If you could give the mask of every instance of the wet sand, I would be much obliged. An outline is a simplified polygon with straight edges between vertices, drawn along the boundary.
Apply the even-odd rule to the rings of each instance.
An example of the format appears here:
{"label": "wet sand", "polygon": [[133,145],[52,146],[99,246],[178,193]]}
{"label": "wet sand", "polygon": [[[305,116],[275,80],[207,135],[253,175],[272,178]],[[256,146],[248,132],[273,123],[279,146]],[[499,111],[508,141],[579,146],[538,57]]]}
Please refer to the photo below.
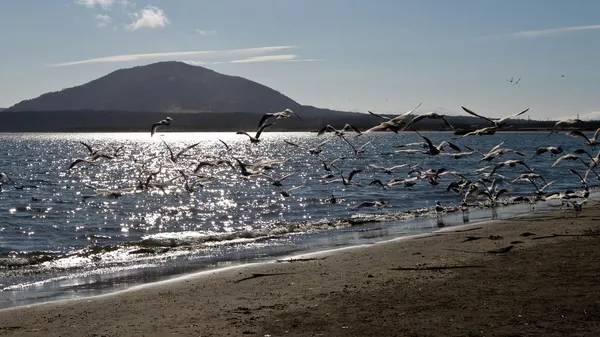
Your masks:
{"label": "wet sand", "polygon": [[536,214],[526,217],[458,228],[454,227],[431,235],[299,257],[289,262],[276,262],[207,273],[149,285],[110,295],[9,309],[0,311],[0,336],[318,336],[600,336],[600,202],[588,202],[577,219],[572,209]]}

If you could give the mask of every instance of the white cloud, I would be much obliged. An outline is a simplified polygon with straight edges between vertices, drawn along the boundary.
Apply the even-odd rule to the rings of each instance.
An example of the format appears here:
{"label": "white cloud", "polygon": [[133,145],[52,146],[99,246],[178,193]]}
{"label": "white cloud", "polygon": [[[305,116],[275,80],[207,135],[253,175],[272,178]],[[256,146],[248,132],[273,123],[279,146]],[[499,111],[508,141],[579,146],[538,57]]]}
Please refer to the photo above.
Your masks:
{"label": "white cloud", "polygon": [[96,6],[98,6],[106,10],[110,8],[114,3],[116,1],[112,0],[76,0],[75,2],[80,5],[81,5],[92,8]]}
{"label": "white cloud", "polygon": [[324,61],[324,59],[291,59],[289,60],[284,60],[280,62],[315,62]]}
{"label": "white cloud", "polygon": [[105,14],[99,14],[95,16],[95,18],[97,21],[97,26],[100,27],[104,27],[110,24],[112,20],[111,21],[111,17]]}
{"label": "white cloud", "polygon": [[270,55],[258,56],[250,57],[242,59],[234,60],[226,62],[227,63],[244,63],[267,62],[276,62],[287,61],[295,59],[298,55],[288,54],[282,54],[280,55]]}
{"label": "white cloud", "polygon": [[575,26],[555,28],[551,29],[537,30],[522,31],[518,32],[512,34],[513,37],[522,38],[534,38],[546,36],[550,35],[576,31],[591,30],[600,29],[600,25],[590,25],[588,26]]}
{"label": "white cloud", "polygon": [[67,66],[96,63],[123,62],[153,59],[173,59],[181,57],[200,56],[213,56],[228,57],[258,55],[293,48],[296,46],[270,46],[268,47],[263,47],[239,49],[227,50],[188,51],[182,52],[167,52],[157,53],[135,54],[118,55],[68,62],[59,63],[50,65],[56,67]]}
{"label": "white cloud", "polygon": [[76,0],[75,3],[81,5],[91,8],[95,8],[96,6],[100,7],[105,10],[109,10],[114,4],[120,4],[124,6],[130,6],[128,5],[134,6],[134,3],[133,3],[128,0]]}
{"label": "white cloud", "polygon": [[[593,111],[585,113],[580,113],[579,116],[579,119],[584,120],[600,120],[600,111]],[[576,118],[578,117],[577,115],[573,115],[571,116],[567,116],[559,117],[558,119],[572,118]]]}
{"label": "white cloud", "polygon": [[200,66],[208,64],[208,62],[201,61],[187,60],[183,60],[182,62],[192,65],[200,65]]}
{"label": "white cloud", "polygon": [[140,11],[136,13],[132,13],[131,15],[134,21],[130,24],[126,25],[126,28],[130,30],[135,30],[143,28],[161,28],[166,26],[170,22],[163,10],[157,7],[149,5]]}
{"label": "white cloud", "polygon": [[197,31],[200,35],[204,36],[215,35],[217,34],[217,32],[213,30],[203,30],[197,29]]}

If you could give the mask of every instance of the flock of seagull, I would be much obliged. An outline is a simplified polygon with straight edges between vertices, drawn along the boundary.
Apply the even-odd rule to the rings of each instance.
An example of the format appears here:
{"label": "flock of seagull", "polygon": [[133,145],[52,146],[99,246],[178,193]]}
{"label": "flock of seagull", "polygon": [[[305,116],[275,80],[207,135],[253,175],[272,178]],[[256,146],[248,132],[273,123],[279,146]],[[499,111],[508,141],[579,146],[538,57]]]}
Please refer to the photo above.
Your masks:
{"label": "flock of seagull", "polygon": [[[528,202],[532,204],[538,201],[556,199],[562,200],[564,204],[573,207],[577,213],[589,195],[589,182],[591,178],[600,179],[596,169],[600,164],[600,151],[593,156],[585,147],[594,150],[599,144],[600,129],[589,139],[580,128],[585,123],[578,119],[567,119],[556,122],[548,137],[555,133],[568,128],[568,136],[582,138],[581,148],[565,154],[561,146],[539,146],[530,158],[548,154],[557,158],[550,167],[557,167],[564,161],[576,161],[581,163],[581,171],[571,168],[567,172],[577,176],[581,184],[581,189],[556,192],[547,192],[548,187],[554,183],[533,170],[526,162],[527,155],[520,150],[505,147],[503,142],[486,151],[475,149],[465,145],[459,146],[458,141],[466,137],[485,134],[491,130],[503,130],[511,119],[523,114],[530,109],[501,118],[489,118],[462,106],[464,111],[487,122],[489,126],[435,144],[416,129],[420,121],[427,119],[441,120],[452,129],[454,128],[443,115],[432,112],[418,115],[414,114],[420,105],[394,118],[368,111],[380,121],[371,128],[362,131],[349,124],[339,129],[327,124],[315,134],[324,140],[311,147],[284,140],[285,144],[314,157],[322,171],[318,177],[321,185],[337,184],[342,189],[363,186],[363,182],[356,181],[356,176],[366,170],[391,176],[403,168],[407,171],[403,176],[389,179],[373,179],[367,184],[372,188],[380,188],[387,191],[399,187],[410,188],[422,181],[435,187],[443,182],[442,177],[449,177],[445,191],[457,194],[460,206],[444,207],[436,200],[435,212],[442,213],[451,209],[465,212],[473,205],[495,206],[502,202]],[[161,138],[166,156],[156,170],[141,167],[134,186],[118,189],[95,189],[95,194],[83,195],[84,199],[96,197],[119,197],[125,194],[152,189],[161,189],[164,193],[166,187],[178,182],[182,189],[191,194],[216,179],[205,175],[205,168],[222,166],[238,173],[240,178],[266,180],[285,198],[290,197],[293,191],[305,187],[305,183],[295,186],[286,186],[286,180],[299,172],[290,172],[278,177],[268,174],[269,170],[284,164],[288,160],[264,159],[254,163],[244,162],[231,146],[219,139],[224,147],[224,153],[219,155],[205,155],[201,160],[194,157],[193,164],[183,158],[192,158],[189,151],[198,146],[200,141],[175,151],[165,140]],[[344,172],[340,165],[347,157],[362,157],[373,139],[359,145],[360,137],[366,134],[376,135],[383,131],[391,131],[395,133],[402,131],[414,132],[423,141],[397,145],[393,145],[394,151],[389,153],[405,158],[409,156],[444,156],[455,159],[471,156],[479,157],[479,162],[486,162],[490,165],[467,172],[458,172],[445,167],[424,169],[421,164],[397,163],[389,168],[371,163],[362,168]],[[79,142],[85,146],[87,153],[85,157],[76,159],[68,166],[67,172],[85,164],[93,164],[100,160],[110,160],[122,156],[123,145],[113,149],[94,149],[89,144]],[[279,112],[263,114],[253,135],[243,130],[236,133],[247,136],[252,146],[260,142],[262,133],[279,120],[293,116],[302,121],[301,117],[289,108]],[[337,138],[348,148],[348,154],[332,159],[323,158],[322,151]],[[523,182],[532,186],[529,195],[500,199],[512,192],[511,186]],[[384,199],[357,202],[351,209],[371,208],[380,209],[389,205]],[[151,137],[161,128],[171,125],[173,119],[169,117],[152,124]],[[15,183],[3,172],[0,176],[2,182]],[[326,201],[334,204],[340,201],[332,194]],[[507,170],[513,170],[515,177],[511,179],[505,176]],[[502,159],[510,155],[518,159]],[[169,173],[168,178],[160,180],[165,174]]]}

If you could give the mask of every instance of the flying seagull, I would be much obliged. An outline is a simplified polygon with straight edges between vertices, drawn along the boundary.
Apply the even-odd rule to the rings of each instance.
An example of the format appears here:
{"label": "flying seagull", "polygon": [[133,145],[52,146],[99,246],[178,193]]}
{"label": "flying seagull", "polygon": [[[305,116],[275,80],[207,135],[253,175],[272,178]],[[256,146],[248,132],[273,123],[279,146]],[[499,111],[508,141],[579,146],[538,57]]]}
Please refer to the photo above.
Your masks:
{"label": "flying seagull", "polygon": [[499,119],[495,119],[483,116],[478,114],[467,108],[463,106],[461,106],[464,111],[476,117],[478,117],[486,120],[493,124],[493,126],[498,127],[496,128],[501,128],[505,125],[507,120],[511,118],[516,117],[522,114],[523,114],[529,110],[529,108],[522,111],[518,113],[507,116]]}
{"label": "flying seagull", "polygon": [[168,126],[171,124],[172,118],[168,117],[166,117],[166,118],[160,121],[153,124],[151,130],[151,137],[154,135],[157,130],[159,126]]}
{"label": "flying seagull", "polygon": [[243,134],[249,137],[249,139],[251,142],[252,143],[257,143],[261,140],[259,138],[262,133],[264,130],[265,129],[273,124],[274,123],[269,123],[271,124],[265,124],[260,127],[256,133],[256,134],[254,137],[244,131],[237,131],[236,134]]}
{"label": "flying seagull", "polygon": [[290,117],[292,114],[296,116],[299,120],[303,120],[297,114],[290,109],[286,109],[283,111],[272,113],[265,113],[261,119],[258,126],[259,128],[270,118],[281,119]]}

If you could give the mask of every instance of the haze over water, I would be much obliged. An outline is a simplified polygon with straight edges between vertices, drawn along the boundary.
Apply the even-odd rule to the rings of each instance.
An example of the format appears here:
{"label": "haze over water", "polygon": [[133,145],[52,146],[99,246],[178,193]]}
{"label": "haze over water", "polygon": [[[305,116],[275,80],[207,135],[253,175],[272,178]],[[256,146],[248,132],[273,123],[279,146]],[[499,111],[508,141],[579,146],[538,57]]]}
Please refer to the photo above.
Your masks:
{"label": "haze over water", "polygon": [[[388,167],[404,163],[428,169],[444,168],[466,174],[473,181],[481,177],[473,176],[474,170],[489,165],[477,154],[459,159],[444,155],[434,156],[393,153],[393,145],[422,141],[416,133],[379,133],[347,138],[357,147],[370,141],[364,148],[364,154],[357,156],[347,143],[329,133],[319,137],[314,133],[264,133],[259,144],[251,144],[246,136],[233,133],[163,133],[159,132],[152,139],[148,133],[102,134],[1,134],[0,139],[4,145],[0,159],[0,171],[5,172],[15,183],[3,183],[0,199],[0,307],[29,303],[34,296],[49,297],[74,284],[68,280],[78,279],[77,287],[113,287],[117,283],[108,280],[134,274],[138,271],[171,266],[173,274],[254,258],[305,250],[309,234],[341,233],[339,229],[352,227],[357,230],[394,223],[401,224],[414,218],[415,214],[436,216],[432,209],[437,199],[445,206],[457,206],[463,196],[445,190],[449,183],[460,179],[451,175],[443,176],[436,187],[421,179],[411,188],[398,185],[386,190],[368,183],[377,178],[384,183],[393,178],[407,178],[410,168],[399,168],[391,176],[367,165],[374,164]],[[532,154],[538,146],[563,145],[565,153],[584,147],[595,156],[595,151],[582,145],[582,139],[559,134],[501,132],[491,136],[471,137],[452,141],[462,148],[469,147],[485,152],[504,140],[503,146],[524,152],[526,157],[508,154],[495,160],[522,159],[549,182],[555,180],[547,192],[579,188],[581,184],[577,176],[569,174],[568,169],[573,168],[584,174],[585,167],[578,161],[565,161],[550,169],[553,160],[547,153],[532,159]],[[276,178],[296,171],[277,188],[265,177],[242,178],[233,157],[245,163],[271,162],[265,173]],[[362,169],[352,178],[362,186],[345,186],[338,182],[325,185],[323,181],[341,177],[325,179],[322,158],[329,161],[341,156],[347,158],[335,163],[345,177],[354,169]],[[191,192],[186,191],[180,169],[191,175],[198,162],[221,157],[234,161],[235,169],[225,164],[201,168],[197,173],[206,179]],[[81,163],[68,170],[74,160],[89,155],[82,141],[109,154],[123,146],[114,159],[100,159],[92,164]],[[512,191],[507,197],[533,194],[535,190],[530,183],[519,182],[507,187]],[[332,138],[319,156],[286,144],[285,139],[310,149],[328,138]],[[191,144],[200,143],[174,163],[170,159],[162,139],[176,152]],[[153,182],[160,184],[162,188],[134,189],[151,172],[159,172]],[[518,166],[497,171],[508,182],[527,170]],[[422,132],[436,144],[454,137],[451,133]],[[386,200],[386,208],[355,208],[363,201]],[[120,189],[123,193],[119,198],[95,194],[103,189]],[[429,231],[431,226],[405,228],[400,236]],[[286,198],[279,192],[298,186]],[[485,198],[472,197],[470,203],[484,202]],[[325,245],[345,244],[330,239]],[[232,147],[229,152],[219,139]]]}

